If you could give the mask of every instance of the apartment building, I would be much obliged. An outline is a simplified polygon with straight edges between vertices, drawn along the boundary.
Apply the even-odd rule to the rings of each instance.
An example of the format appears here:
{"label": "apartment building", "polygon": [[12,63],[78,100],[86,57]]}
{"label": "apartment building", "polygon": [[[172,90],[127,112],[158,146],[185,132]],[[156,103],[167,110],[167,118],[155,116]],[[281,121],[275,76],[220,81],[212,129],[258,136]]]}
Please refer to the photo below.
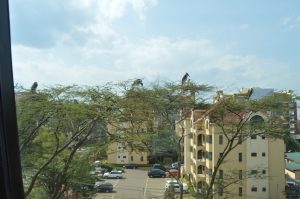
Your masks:
{"label": "apartment building", "polygon": [[[112,142],[109,144],[107,152],[107,158],[108,162],[116,164],[126,164],[130,163],[139,164],[148,164],[148,152],[145,150],[140,149],[142,148],[136,149],[138,148],[132,148],[132,143],[130,146],[126,140],[126,139],[118,139],[118,141]],[[122,132],[118,132],[118,129],[114,127],[111,125],[108,126],[108,131],[114,134],[118,134],[121,138],[122,136]],[[128,125],[125,121],[121,127],[128,128]]]}
{"label": "apartment building", "polygon": [[287,115],[289,116],[288,120],[289,130],[290,136],[294,138],[300,142],[300,134],[298,128],[297,106],[297,102],[292,91],[289,90],[280,92],[276,92],[274,89],[266,88],[252,87],[254,88],[244,88],[240,89],[238,93],[230,94],[224,94],[223,90],[218,91],[216,96],[214,98],[214,102],[216,102],[223,99],[229,98],[233,98],[243,100],[256,100],[261,99],[265,97],[273,95],[277,95],[278,97],[284,95],[286,96],[284,101],[281,101],[281,106],[287,108],[285,109],[289,111]]}
{"label": "apartment building", "polygon": [[126,164],[130,163],[139,164],[147,164],[148,162],[147,158],[148,154],[147,152],[137,151],[133,150],[127,146],[126,142],[114,142],[109,145],[107,153],[107,158],[108,162],[116,164]]}
{"label": "apartment building", "polygon": [[[214,196],[217,198],[284,198],[285,178],[285,170],[284,153],[285,147],[283,141],[278,139],[268,139],[263,136],[252,136],[237,146],[225,159],[223,163],[220,167],[217,179],[222,181],[223,188]],[[183,160],[183,175],[187,176],[193,184],[200,191],[204,188],[205,184],[210,182],[213,171],[218,160],[222,154],[226,145],[226,140],[221,130],[211,121],[208,113],[204,110],[195,110],[191,112],[191,117],[180,123],[185,129],[184,133],[183,152],[184,156]],[[265,119],[265,116],[258,113],[250,117]]]}

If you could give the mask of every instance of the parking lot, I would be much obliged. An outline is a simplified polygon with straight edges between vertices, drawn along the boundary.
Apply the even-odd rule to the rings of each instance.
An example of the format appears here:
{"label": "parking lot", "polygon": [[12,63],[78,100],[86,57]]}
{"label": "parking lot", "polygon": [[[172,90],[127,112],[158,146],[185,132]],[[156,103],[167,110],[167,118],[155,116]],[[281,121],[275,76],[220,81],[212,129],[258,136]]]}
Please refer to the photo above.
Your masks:
{"label": "parking lot", "polygon": [[170,178],[148,178],[147,174],[147,170],[143,169],[126,169],[124,175],[124,179],[106,179],[105,181],[112,183],[114,186],[114,191],[111,193],[98,193],[95,199],[164,199],[165,183]]}

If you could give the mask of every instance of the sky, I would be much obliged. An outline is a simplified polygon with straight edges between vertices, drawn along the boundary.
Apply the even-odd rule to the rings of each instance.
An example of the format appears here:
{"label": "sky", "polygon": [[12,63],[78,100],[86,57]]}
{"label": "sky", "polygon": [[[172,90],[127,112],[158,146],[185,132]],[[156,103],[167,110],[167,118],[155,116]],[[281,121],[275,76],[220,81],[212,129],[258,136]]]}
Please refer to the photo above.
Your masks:
{"label": "sky", "polygon": [[236,91],[243,87],[252,87],[273,88],[277,90],[291,89],[300,95],[300,69],[299,65],[300,51],[300,0],[247,0],[243,1],[237,0],[205,0],[82,0],[12,0],[10,4],[10,13],[14,82],[25,87],[30,87],[36,80],[40,86],[67,85],[75,84],[80,85],[102,85],[108,82],[116,82],[140,78],[147,84],[156,81],[179,81],[186,72],[190,74],[190,79],[199,83],[207,84],[226,91]]}

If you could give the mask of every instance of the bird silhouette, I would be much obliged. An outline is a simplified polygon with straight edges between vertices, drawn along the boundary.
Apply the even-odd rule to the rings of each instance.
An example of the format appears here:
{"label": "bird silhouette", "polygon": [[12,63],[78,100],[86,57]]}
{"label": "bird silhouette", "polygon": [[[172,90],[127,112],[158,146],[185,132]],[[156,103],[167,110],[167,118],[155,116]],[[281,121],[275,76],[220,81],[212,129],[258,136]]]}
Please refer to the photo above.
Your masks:
{"label": "bird silhouette", "polygon": [[182,85],[187,82],[189,76],[188,72],[187,74],[186,72],[182,79]]}
{"label": "bird silhouette", "polygon": [[38,86],[38,83],[36,82],[35,81],[31,87],[31,93],[36,93],[36,90]]}
{"label": "bird silhouette", "polygon": [[142,79],[137,79],[133,82],[132,86],[139,86],[139,85],[143,87],[143,84]]}

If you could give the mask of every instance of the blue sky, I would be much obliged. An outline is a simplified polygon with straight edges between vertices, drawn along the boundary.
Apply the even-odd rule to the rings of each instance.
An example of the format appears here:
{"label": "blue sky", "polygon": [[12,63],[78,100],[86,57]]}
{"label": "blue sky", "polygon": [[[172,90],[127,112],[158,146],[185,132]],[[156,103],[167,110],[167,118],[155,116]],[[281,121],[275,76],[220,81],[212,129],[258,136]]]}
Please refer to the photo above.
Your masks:
{"label": "blue sky", "polygon": [[28,87],[35,81],[44,86],[60,84],[100,85],[110,81],[119,81],[138,78],[142,78],[146,83],[158,80],[179,81],[185,72],[189,73],[192,80],[202,83],[209,84],[228,91],[236,91],[242,87],[259,87],[274,88],[278,90],[291,89],[300,92],[300,69],[299,65],[300,51],[300,0],[268,0],[264,1],[254,0],[243,1],[237,0],[220,1],[212,0],[208,1],[198,0],[181,1],[177,0],[46,0],[15,0],[10,2],[10,7],[14,73],[15,83]]}

